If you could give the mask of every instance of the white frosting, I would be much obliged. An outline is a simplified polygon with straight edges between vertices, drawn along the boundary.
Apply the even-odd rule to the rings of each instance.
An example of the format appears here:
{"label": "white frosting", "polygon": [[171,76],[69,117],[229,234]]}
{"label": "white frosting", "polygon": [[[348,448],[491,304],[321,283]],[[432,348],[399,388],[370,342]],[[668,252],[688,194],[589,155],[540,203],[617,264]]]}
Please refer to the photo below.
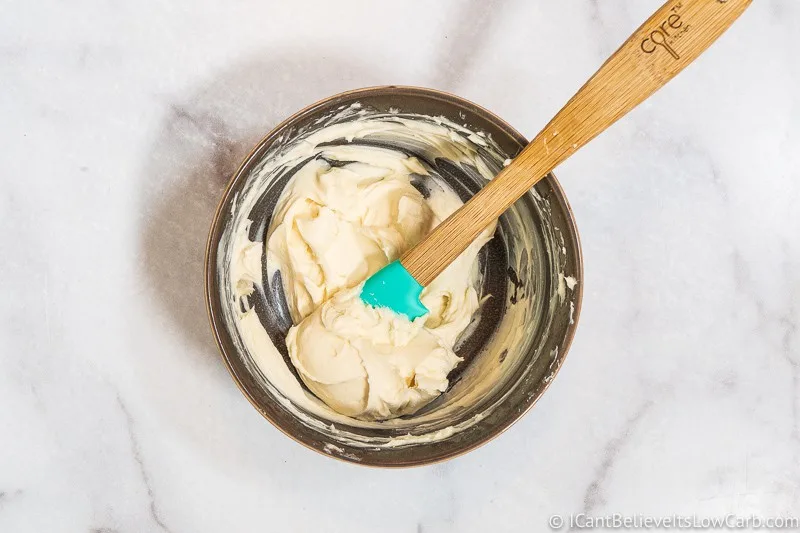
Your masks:
{"label": "white frosting", "polygon": [[[274,212],[268,242],[270,276],[277,270],[281,272],[287,301],[294,323],[299,322],[338,291],[355,286],[394,258],[412,242],[418,242],[432,225],[434,215],[419,192],[410,184],[410,173],[426,174],[424,167],[416,160],[396,151],[362,146],[337,146],[323,152],[323,157],[310,161],[298,170],[284,191]],[[332,167],[328,161],[359,161],[340,167]]]}
{"label": "white frosting", "polygon": [[262,277],[261,258],[263,251],[263,244],[259,242],[251,242],[247,236],[250,226],[249,222],[242,227],[241,231],[237,232],[233,247],[234,255],[231,260],[231,278],[234,282],[235,295],[239,298],[253,294],[254,286],[262,284]]}
{"label": "white frosting", "polygon": [[[412,176],[429,175],[425,167],[415,158],[398,151],[378,147],[351,145],[329,147],[296,171],[277,204],[268,238],[268,263],[271,272],[280,271],[290,312],[296,325],[290,329],[286,340],[291,360],[307,387],[340,414],[371,420],[381,420],[415,412],[448,388],[447,376],[461,359],[452,351],[457,338],[468,325],[479,304],[475,286],[477,270],[475,263],[479,249],[494,233],[494,224],[421,294],[430,314],[413,322],[386,309],[373,309],[360,301],[361,282],[421,240],[432,228],[463,204],[454,193],[441,184],[430,183],[430,196],[426,199],[412,184]],[[235,260],[247,261],[248,253],[241,253]]]}

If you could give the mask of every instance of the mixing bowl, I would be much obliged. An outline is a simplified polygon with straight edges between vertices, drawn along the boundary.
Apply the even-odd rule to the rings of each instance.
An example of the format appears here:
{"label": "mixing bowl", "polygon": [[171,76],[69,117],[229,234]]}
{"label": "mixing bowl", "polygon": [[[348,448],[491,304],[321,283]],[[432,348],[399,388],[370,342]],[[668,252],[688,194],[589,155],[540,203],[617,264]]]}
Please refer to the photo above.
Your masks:
{"label": "mixing bowl", "polygon": [[[279,272],[269,275],[266,255],[262,257],[263,284],[243,301],[229,275],[236,229],[246,218],[248,238],[262,243],[278,199],[292,171],[267,171],[286,148],[327,125],[371,117],[390,122],[394,117],[448,126],[459,139],[470,138],[485,167],[495,174],[527,144],[523,136],[494,114],[457,96],[423,88],[388,86],[357,90],[337,95],[307,107],[278,126],[259,143],[231,179],[212,222],[206,257],[206,301],[214,335],[232,378],[256,409],[286,435],[320,453],[359,464],[392,467],[428,464],[460,455],[495,437],[523,415],[543,393],[563,363],[576,328],[582,296],[582,265],[580,245],[572,213],[555,176],[549,175],[501,217],[495,236],[480,253],[482,307],[454,348],[463,361],[449,374],[449,390],[416,413],[383,422],[368,422],[328,414],[298,380],[285,348],[285,334],[291,325]],[[395,147],[419,158],[465,201],[486,182],[474,166],[456,162],[412,144]],[[272,374],[242,336],[235,318],[241,305],[253,308],[274,349],[281,375]],[[340,141],[390,145],[392,140],[377,136]],[[303,403],[287,393],[286,379],[303,388]],[[417,186],[424,195],[424,181]]]}

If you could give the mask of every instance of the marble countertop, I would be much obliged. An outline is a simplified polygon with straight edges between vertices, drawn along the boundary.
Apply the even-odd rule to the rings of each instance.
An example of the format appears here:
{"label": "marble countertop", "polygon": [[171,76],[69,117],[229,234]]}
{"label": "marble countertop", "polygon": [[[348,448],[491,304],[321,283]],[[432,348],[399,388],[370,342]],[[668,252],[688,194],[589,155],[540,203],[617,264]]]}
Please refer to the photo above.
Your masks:
{"label": "marble countertop", "polygon": [[304,449],[264,421],[237,390],[217,354],[207,323],[202,294],[203,252],[210,219],[227,178],[244,153],[274,124],[313,101],[346,89],[390,83],[428,86],[460,94],[498,113],[528,136],[534,135],[602,61],[660,2],[651,0],[546,2],[477,0],[425,2],[198,0],[124,2],[11,0],[0,18],[0,246],[0,365],[0,532],[96,533],[258,531],[395,532],[546,531],[550,515],[800,516],[800,130],[800,65],[796,47],[800,5],[793,0],[759,0],[716,45],[667,87],[556,170],[577,217],[585,255],[585,302],[576,340],[562,371],[537,406],[500,438],[460,458],[431,467],[387,472],[341,463]]}

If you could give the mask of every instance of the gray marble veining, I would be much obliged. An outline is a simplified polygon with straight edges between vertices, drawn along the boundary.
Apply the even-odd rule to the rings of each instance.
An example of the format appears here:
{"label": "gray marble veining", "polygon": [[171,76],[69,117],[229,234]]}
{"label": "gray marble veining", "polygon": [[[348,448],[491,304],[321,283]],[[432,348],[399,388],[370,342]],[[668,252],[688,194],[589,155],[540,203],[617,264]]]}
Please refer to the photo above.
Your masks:
{"label": "gray marble veining", "polygon": [[794,52],[800,5],[791,0],[758,0],[727,35],[675,81],[556,170],[576,214],[586,259],[585,301],[577,338],[563,369],[539,404],[507,433],[475,452],[441,465],[404,471],[372,470],[334,462],[298,446],[262,420],[235,388],[215,351],[201,298],[204,243],[217,200],[232,169],[267,130],[305,105],[341,90],[384,83],[423,85],[456,92],[494,111],[531,137],[659,2],[413,1],[391,4],[358,1],[228,2],[16,2],[0,18],[0,215],[0,294],[0,532],[96,532],[335,531],[438,532],[546,530],[551,514],[800,515],[800,91],[800,65]]}

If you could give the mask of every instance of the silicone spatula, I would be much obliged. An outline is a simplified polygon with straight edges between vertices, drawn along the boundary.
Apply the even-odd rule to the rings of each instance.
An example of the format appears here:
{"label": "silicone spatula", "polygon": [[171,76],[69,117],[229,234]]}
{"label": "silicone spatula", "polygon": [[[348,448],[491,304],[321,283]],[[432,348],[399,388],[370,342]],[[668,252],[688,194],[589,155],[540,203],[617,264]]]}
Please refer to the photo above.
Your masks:
{"label": "silicone spatula", "polygon": [[658,10],[616,51],[512,162],[466,203],[438,226],[424,239],[394,262],[377,272],[364,283],[361,299],[369,305],[389,308],[413,320],[429,312],[418,299],[423,288],[439,275],[482,231],[551,170],[659,89],[693,61],[723,33],[750,4],[752,0],[669,0]]}

